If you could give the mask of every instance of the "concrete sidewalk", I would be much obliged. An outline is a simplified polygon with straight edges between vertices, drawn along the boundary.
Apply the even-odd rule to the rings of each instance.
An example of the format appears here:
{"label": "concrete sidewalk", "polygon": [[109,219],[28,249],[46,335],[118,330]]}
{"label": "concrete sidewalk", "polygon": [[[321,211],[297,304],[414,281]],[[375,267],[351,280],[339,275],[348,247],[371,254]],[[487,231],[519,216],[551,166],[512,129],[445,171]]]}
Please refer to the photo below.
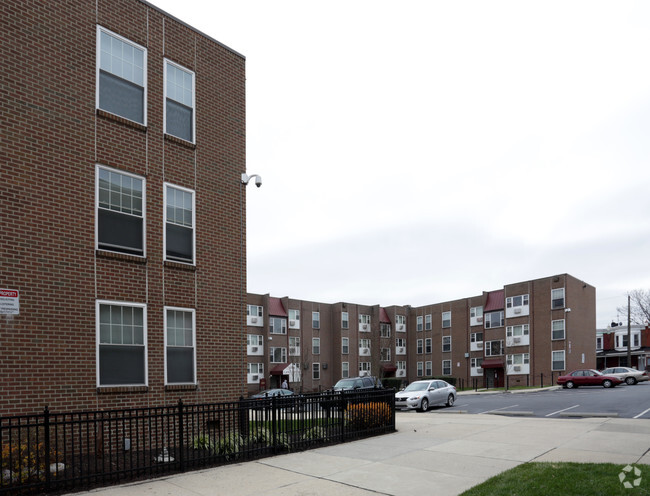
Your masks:
{"label": "concrete sidewalk", "polygon": [[207,495],[250,496],[364,495],[375,494],[402,496],[417,494],[456,495],[501,472],[530,461],[608,462],[624,466],[628,464],[645,464],[649,466],[642,470],[650,476],[650,420],[601,418],[565,419],[531,418],[428,412],[397,412],[397,433],[313,450],[282,455],[259,460],[180,474],[150,481],[98,489],[79,494],[102,496],[152,495],[186,496]]}

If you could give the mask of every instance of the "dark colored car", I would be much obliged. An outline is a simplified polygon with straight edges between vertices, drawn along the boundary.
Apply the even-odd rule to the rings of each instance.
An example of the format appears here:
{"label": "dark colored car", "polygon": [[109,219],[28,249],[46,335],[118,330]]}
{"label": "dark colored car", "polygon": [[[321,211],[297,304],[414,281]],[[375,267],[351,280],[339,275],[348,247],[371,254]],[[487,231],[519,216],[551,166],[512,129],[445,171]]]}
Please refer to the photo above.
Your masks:
{"label": "dark colored car", "polygon": [[601,372],[591,369],[583,369],[574,371],[566,375],[558,377],[557,383],[565,388],[571,389],[581,386],[601,386],[607,388],[613,387],[622,383],[623,381],[617,377],[602,374]]}
{"label": "dark colored car", "polygon": [[340,380],[333,386],[332,391],[338,391],[363,390],[382,388],[382,385],[380,380],[372,376],[365,376],[363,377],[345,378]]}
{"label": "dark colored car", "polygon": [[278,388],[276,389],[270,389],[264,390],[251,396],[250,399],[258,399],[267,398],[275,396],[285,396],[294,395],[293,391],[286,389],[282,389]]}

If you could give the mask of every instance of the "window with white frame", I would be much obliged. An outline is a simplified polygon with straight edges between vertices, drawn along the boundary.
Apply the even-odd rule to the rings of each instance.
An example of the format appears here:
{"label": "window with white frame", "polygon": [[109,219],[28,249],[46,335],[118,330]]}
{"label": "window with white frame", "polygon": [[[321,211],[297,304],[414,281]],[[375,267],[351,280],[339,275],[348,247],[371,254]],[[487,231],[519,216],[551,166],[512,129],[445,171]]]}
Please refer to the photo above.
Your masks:
{"label": "window with white frame", "polygon": [[443,328],[447,328],[451,327],[451,311],[447,311],[442,313],[442,326]]}
{"label": "window with white frame", "polygon": [[342,329],[348,329],[349,327],[349,316],[348,312],[342,312],[341,315],[341,325]]}
{"label": "window with white frame", "polygon": [[552,305],[552,309],[559,309],[565,306],[565,288],[558,288],[556,289],[552,289],[551,294]]}
{"label": "window with white frame", "polygon": [[514,337],[529,336],[529,324],[525,324],[521,325],[510,326],[506,327],[506,337]]}
{"label": "window with white frame", "polygon": [[506,297],[506,308],[513,308],[525,306],[529,306],[529,294],[524,294],[526,295],[522,295],[511,297]]}
{"label": "window with white frame", "polygon": [[395,317],[396,329],[397,332],[406,332],[406,316],[402,315],[396,315]]}
{"label": "window with white frame", "polygon": [[191,143],[195,142],[195,76],[194,72],[166,59],[165,64],[164,84],[165,100],[164,132]]}
{"label": "window with white frame", "polygon": [[316,362],[318,363],[313,363],[312,368],[312,379],[315,380],[320,380],[320,363]]}
{"label": "window with white frame", "polygon": [[360,376],[363,375],[371,375],[371,362],[359,362],[359,368]]}
{"label": "window with white frame", "polygon": [[146,126],[146,113],[147,49],[125,38],[102,27],[97,26],[97,83],[96,108],[100,109],[140,124]]}
{"label": "window with white frame", "polygon": [[475,333],[471,333],[470,336],[470,341],[471,343],[475,343],[482,342],[483,340],[483,333],[481,332],[477,332]]}
{"label": "window with white frame", "polygon": [[425,364],[425,372],[424,370],[425,376],[429,377],[433,375],[432,365],[432,361],[426,361]]}
{"label": "window with white frame", "polygon": [[262,325],[263,311],[263,307],[258,305],[247,305],[247,315],[249,323],[253,323],[255,324]]}
{"label": "window with white frame", "polygon": [[391,360],[391,352],[390,348],[381,348],[380,355],[380,361],[382,361],[386,362]]}
{"label": "window with white frame", "polygon": [[423,375],[423,363],[422,361],[418,361],[416,365],[416,376],[418,377],[422,377]]}
{"label": "window with white frame", "polygon": [[320,312],[318,311],[313,311],[312,314],[312,328],[315,329],[319,329],[320,327]]}
{"label": "window with white frame", "polygon": [[371,330],[371,315],[361,314],[359,316],[359,330],[362,332],[370,332]]}
{"label": "window with white frame", "polygon": [[483,323],[483,308],[482,306],[478,306],[476,307],[471,307],[470,310],[470,326],[472,326],[479,325]]}
{"label": "window with white frame", "polygon": [[485,328],[495,328],[504,326],[504,310],[489,312],[484,314],[484,324]]}
{"label": "window with white frame", "polygon": [[406,347],[406,339],[404,338],[396,338],[396,347]]}
{"label": "window with white frame", "polygon": [[195,260],[195,208],[194,191],[165,183],[164,191],[165,215],[164,249],[165,260],[194,264]]}
{"label": "window with white frame", "polygon": [[147,385],[147,342],[146,305],[142,304],[106,301],[97,300],[96,304],[97,338],[96,358],[97,362],[97,386]]}
{"label": "window with white frame", "polygon": [[416,346],[417,348],[416,353],[418,354],[422,354],[423,352],[423,339],[418,339],[416,342]]}
{"label": "window with white frame", "polygon": [[96,172],[96,217],[97,249],[105,250],[140,256],[145,256],[145,179],[139,176],[97,165]]}
{"label": "window with white frame", "polygon": [[471,358],[470,360],[470,364],[471,368],[480,368],[482,365],[483,358],[479,357],[475,358]]}
{"label": "window with white frame", "polygon": [[507,365],[528,365],[529,363],[529,353],[523,353],[521,354],[513,354],[507,355]]}
{"label": "window with white frame", "polygon": [[196,384],[196,358],[195,335],[195,313],[193,309],[188,309],[169,307],[165,307],[166,350],[165,361],[165,384]]}
{"label": "window with white frame", "polygon": [[287,351],[286,347],[269,347],[269,359],[270,363],[287,363]]}
{"label": "window with white frame", "polygon": [[553,320],[552,323],[552,337],[551,335],[552,340],[561,340],[565,339],[565,321],[563,318],[558,320]]}
{"label": "window with white frame", "polygon": [[343,337],[341,343],[341,353],[345,355],[349,354],[349,338],[347,337]]}
{"label": "window with white frame", "polygon": [[451,352],[452,341],[452,337],[450,336],[442,336],[442,351],[445,352]]}
{"label": "window with white frame", "polygon": [[496,356],[503,355],[503,340],[493,340],[485,342],[485,356]]}
{"label": "window with white frame", "polygon": [[602,335],[596,337],[596,349],[598,350],[602,350],[603,348],[603,337]]}
{"label": "window with white frame", "polygon": [[315,355],[319,355],[320,353],[320,338],[312,338],[312,354]]}
{"label": "window with white frame", "polygon": [[565,370],[565,350],[560,350],[558,351],[552,351],[552,371],[561,371]]}
{"label": "window with white frame", "polygon": [[264,363],[247,363],[247,383],[258,383],[264,375]]}
{"label": "window with white frame", "polygon": [[397,374],[398,377],[403,376],[405,376],[406,368],[406,361],[396,361],[396,365],[397,371],[402,371],[402,372]]}
{"label": "window with white frame", "polygon": [[287,321],[285,318],[277,317],[269,317],[269,332],[272,334],[287,334]]}
{"label": "window with white frame", "polygon": [[247,346],[250,347],[258,347],[263,346],[263,335],[258,335],[248,334],[247,337]]}
{"label": "window with white frame", "polygon": [[300,337],[294,336],[290,336],[289,339],[289,355],[292,356],[300,356]]}
{"label": "window with white frame", "polygon": [[416,330],[418,331],[422,331],[423,329],[423,316],[417,316],[416,319]]}
{"label": "window with white frame", "polygon": [[451,364],[451,360],[442,360],[442,375],[447,376],[451,375],[452,369]]}
{"label": "window with white frame", "polygon": [[380,336],[383,338],[390,338],[391,332],[391,325],[386,323],[381,323],[380,328]]}
{"label": "window with white frame", "polygon": [[367,355],[370,353],[371,343],[371,339],[363,338],[365,339],[359,339],[359,353],[363,355]]}
{"label": "window with white frame", "polygon": [[432,338],[426,338],[425,341],[425,353],[428,354],[432,353]]}
{"label": "window with white frame", "polygon": [[289,318],[289,328],[295,329],[299,329],[300,327],[300,310],[292,309],[291,308],[288,312]]}
{"label": "window with white frame", "polygon": [[426,316],[425,314],[425,330],[431,330],[432,328],[432,316],[431,314],[427,314]]}
{"label": "window with white frame", "polygon": [[349,376],[349,362],[342,362],[342,378],[348,378]]}
{"label": "window with white frame", "polygon": [[[627,330],[623,332],[617,332],[615,335],[615,349],[628,348],[628,337]],[[640,330],[632,330],[631,333],[632,342],[630,348],[636,348],[640,347]]]}

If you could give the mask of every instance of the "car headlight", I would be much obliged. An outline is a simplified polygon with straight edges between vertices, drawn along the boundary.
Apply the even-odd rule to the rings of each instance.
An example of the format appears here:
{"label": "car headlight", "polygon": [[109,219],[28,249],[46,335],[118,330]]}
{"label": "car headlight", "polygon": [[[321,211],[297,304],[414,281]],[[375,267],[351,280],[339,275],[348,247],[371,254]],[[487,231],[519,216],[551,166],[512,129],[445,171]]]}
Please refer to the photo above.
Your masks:
{"label": "car headlight", "polygon": [[414,400],[417,400],[422,396],[418,395],[417,396],[413,396],[408,399],[412,401]]}

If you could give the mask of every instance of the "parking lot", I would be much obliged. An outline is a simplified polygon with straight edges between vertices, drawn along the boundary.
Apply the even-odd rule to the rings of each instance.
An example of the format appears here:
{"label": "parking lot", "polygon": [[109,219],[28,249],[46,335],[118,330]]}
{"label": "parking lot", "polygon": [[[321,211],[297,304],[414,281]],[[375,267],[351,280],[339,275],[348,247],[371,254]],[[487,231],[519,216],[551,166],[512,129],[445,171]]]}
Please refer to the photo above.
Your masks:
{"label": "parking lot", "polygon": [[623,385],[608,389],[600,387],[582,387],[571,390],[559,388],[536,392],[509,392],[467,393],[459,392],[456,404],[452,408],[432,407],[429,412],[443,412],[448,413],[454,411],[476,414],[526,415],[527,416],[555,418],[601,416],[610,416],[624,418],[650,419],[650,383],[646,382],[631,386]]}

